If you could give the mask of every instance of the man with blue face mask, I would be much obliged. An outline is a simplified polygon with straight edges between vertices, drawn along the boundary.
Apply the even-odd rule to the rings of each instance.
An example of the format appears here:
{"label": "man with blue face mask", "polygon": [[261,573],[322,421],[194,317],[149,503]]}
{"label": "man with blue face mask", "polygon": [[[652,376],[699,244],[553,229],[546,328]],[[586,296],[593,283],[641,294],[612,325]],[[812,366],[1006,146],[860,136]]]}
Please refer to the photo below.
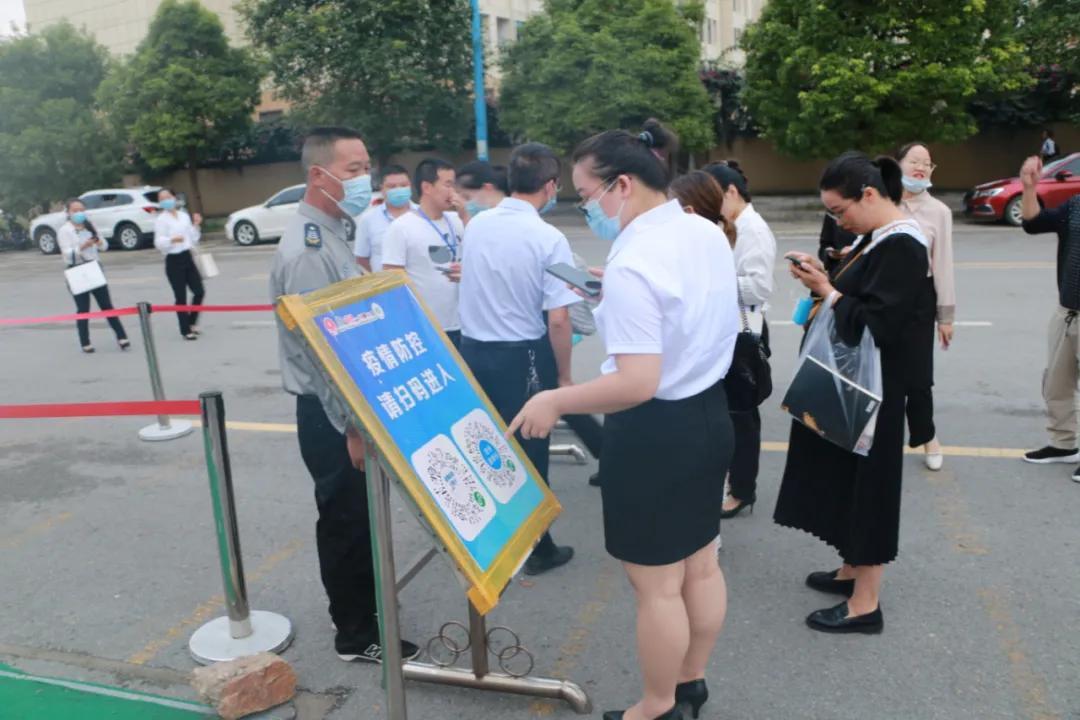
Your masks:
{"label": "man with blue face mask", "polygon": [[393,221],[418,207],[412,200],[411,180],[408,171],[400,165],[388,165],[381,171],[381,190],[384,202],[377,206],[370,207],[354,219],[356,226],[356,237],[354,245],[354,252],[357,264],[369,272],[380,272],[383,268],[383,246],[385,237]]}
{"label": "man with blue face mask", "polygon": [[[319,516],[316,527],[317,545],[322,580],[329,599],[329,611],[336,629],[335,648],[340,659],[380,662],[382,653],[376,616],[376,595],[366,487],[363,441],[349,423],[347,413],[318,369],[310,362],[302,342],[282,325],[278,318],[279,351],[284,389],[297,398],[297,426],[301,456],[315,483],[315,495]],[[361,213],[371,199],[370,160],[367,148],[356,130],[330,127],[313,129],[305,140],[301,158],[308,185],[295,217],[289,222],[276,251],[269,284],[272,302],[284,295],[310,292],[360,274],[347,241],[345,219]],[[402,654],[407,660],[418,655],[418,647],[402,640]]]}
{"label": "man with blue face mask", "polygon": [[[473,217],[466,229],[459,310],[462,330],[461,354],[506,423],[510,422],[533,394],[570,383],[572,328],[567,307],[581,301],[564,282],[545,272],[553,264],[574,262],[569,244],[563,233],[540,217],[556,204],[561,168],[557,155],[544,144],[530,143],[514,148],[508,173],[511,195],[496,206]],[[567,563],[573,557],[573,548],[557,546],[547,532],[524,565],[525,574],[538,575]],[[525,439],[518,437],[520,444],[544,480],[548,479],[549,439]]]}

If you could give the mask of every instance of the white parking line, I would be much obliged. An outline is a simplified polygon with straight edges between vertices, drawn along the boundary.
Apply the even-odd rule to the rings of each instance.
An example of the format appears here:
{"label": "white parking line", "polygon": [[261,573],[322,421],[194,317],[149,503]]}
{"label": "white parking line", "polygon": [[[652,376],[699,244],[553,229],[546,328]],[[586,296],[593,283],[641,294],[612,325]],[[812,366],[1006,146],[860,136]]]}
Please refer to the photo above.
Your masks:
{"label": "white parking line", "polygon": [[[960,327],[980,327],[978,328],[992,327],[993,323],[990,321],[956,321],[953,326]],[[793,326],[794,322],[790,320],[769,320],[768,322],[770,327],[777,326]]]}

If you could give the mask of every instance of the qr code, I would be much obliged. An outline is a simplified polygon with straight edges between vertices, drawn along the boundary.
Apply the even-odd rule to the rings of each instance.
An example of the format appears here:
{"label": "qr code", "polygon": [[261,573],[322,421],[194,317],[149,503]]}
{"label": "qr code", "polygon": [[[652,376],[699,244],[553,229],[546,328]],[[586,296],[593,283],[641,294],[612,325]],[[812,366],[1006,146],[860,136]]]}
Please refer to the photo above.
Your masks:
{"label": "qr code", "polygon": [[419,478],[448,518],[458,534],[467,542],[475,539],[495,516],[494,501],[467,464],[448,436],[438,435],[412,455],[411,462]]}
{"label": "qr code", "polygon": [[452,435],[490,491],[500,503],[506,504],[527,481],[526,469],[487,412],[478,408],[469,413],[452,427]]}

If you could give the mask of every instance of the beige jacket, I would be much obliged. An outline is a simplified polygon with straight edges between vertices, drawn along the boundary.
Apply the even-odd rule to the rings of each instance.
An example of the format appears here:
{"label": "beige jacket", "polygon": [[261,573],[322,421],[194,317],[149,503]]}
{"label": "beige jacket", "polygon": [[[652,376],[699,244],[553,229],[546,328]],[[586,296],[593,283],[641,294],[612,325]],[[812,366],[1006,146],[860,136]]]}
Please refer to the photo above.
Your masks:
{"label": "beige jacket", "polygon": [[902,200],[901,207],[905,214],[918,222],[930,243],[931,260],[929,273],[933,276],[937,297],[937,320],[939,324],[953,324],[955,317],[956,298],[952,233],[952,212],[944,203],[933,197],[927,191]]}

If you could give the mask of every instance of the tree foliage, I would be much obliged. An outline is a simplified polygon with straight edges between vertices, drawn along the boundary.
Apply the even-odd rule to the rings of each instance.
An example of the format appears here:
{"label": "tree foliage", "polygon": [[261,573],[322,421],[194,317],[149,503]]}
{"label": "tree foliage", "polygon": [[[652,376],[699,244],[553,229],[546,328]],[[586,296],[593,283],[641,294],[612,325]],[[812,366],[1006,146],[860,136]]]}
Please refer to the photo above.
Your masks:
{"label": "tree foliage", "polygon": [[384,159],[397,151],[435,146],[447,150],[460,148],[471,122],[471,13],[469,0],[243,0],[239,6],[251,40],[267,54],[276,90],[297,106],[294,112],[301,122],[350,125],[362,132],[374,157]]}
{"label": "tree foliage", "polygon": [[199,162],[218,153],[225,140],[245,132],[251,125],[254,108],[259,98],[260,67],[247,50],[229,47],[219,17],[195,0],[165,0],[160,6],[145,37],[130,60],[118,65],[102,85],[99,95],[113,122],[151,169],[161,170],[186,164],[191,172],[195,207],[202,208],[195,172]]}
{"label": "tree foliage", "polygon": [[757,23],[744,35],[743,46],[747,53],[745,100],[755,120],[783,152],[800,157],[827,157],[852,147],[878,152],[915,137],[929,141],[961,141],[978,131],[968,104],[979,94],[1016,92],[1030,83],[1025,51],[1015,32],[1019,0],[893,0],[884,4],[851,0],[770,0]]}
{"label": "tree foliage", "polygon": [[700,77],[714,108],[713,126],[716,140],[730,148],[737,136],[756,136],[757,128],[743,101],[743,94],[745,90],[745,79],[741,70],[714,62],[707,62],[701,67]]}
{"label": "tree foliage", "polygon": [[68,24],[54,25],[40,33],[0,42],[0,206],[9,212],[21,215],[93,188],[116,183],[120,179],[123,154],[122,146],[109,135],[94,101],[95,93],[107,72],[108,60],[106,50]]}
{"label": "tree foliage", "polygon": [[1024,0],[1018,36],[1028,50],[1031,63],[1029,71],[1033,79],[1031,86],[1019,92],[996,94],[976,101],[975,110],[981,124],[993,126],[1041,126],[1057,121],[1080,122],[1080,0]]}
{"label": "tree foliage", "polygon": [[713,144],[712,105],[698,75],[700,48],[697,30],[704,16],[701,3],[686,2],[678,6],[670,0],[548,0],[543,11],[527,20],[519,30],[518,42],[509,47],[502,64],[503,78],[499,104],[502,125],[520,138],[544,142],[565,152],[588,135],[610,128],[634,128],[653,115],[677,131],[685,149],[702,150]]}

